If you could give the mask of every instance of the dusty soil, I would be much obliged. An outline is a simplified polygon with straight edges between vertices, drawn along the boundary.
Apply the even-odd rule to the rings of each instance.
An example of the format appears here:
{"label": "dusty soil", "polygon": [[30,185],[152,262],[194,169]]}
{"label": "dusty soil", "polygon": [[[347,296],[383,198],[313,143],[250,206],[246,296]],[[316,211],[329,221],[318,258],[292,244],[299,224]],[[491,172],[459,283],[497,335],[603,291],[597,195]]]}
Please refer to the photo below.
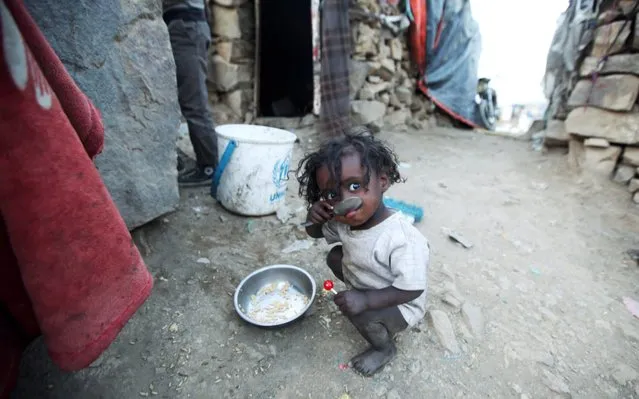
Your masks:
{"label": "dusty soil", "polygon": [[[180,210],[134,233],[155,280],[154,294],[130,322],[107,352],[90,368],[74,374],[61,374],[50,362],[40,341],[29,349],[22,366],[22,378],[13,398],[134,398],[139,397],[186,398],[338,398],[347,393],[351,398],[492,397],[537,398],[560,397],[591,398],[639,398],[639,321],[630,314],[621,300],[625,295],[639,299],[639,268],[624,252],[639,247],[639,208],[632,204],[626,189],[607,181],[587,181],[569,170],[566,157],[558,153],[542,154],[530,150],[528,143],[452,130],[388,133],[381,136],[393,142],[405,166],[406,183],[392,188],[389,195],[424,206],[426,218],[417,226],[430,240],[432,251],[428,301],[439,323],[435,329],[427,321],[399,336],[399,357],[374,378],[367,379],[337,367],[366,346],[362,339],[326,298],[318,297],[314,314],[283,330],[263,330],[243,324],[235,314],[231,296],[237,283],[252,270],[267,264],[288,263],[305,267],[319,283],[331,275],[323,261],[328,246],[317,240],[311,248],[285,255],[281,250],[305,236],[297,225],[304,213],[285,223],[271,217],[249,219],[228,214],[202,189],[183,191]],[[451,228],[475,244],[468,250],[449,240],[441,228]],[[295,150],[297,156],[318,142],[312,135],[300,132],[301,142]],[[303,205],[296,195],[296,184],[290,183],[288,207],[294,211]],[[452,331],[446,330],[446,318],[451,321]],[[211,264],[196,262],[206,256]],[[457,307],[464,302],[465,314]]]}

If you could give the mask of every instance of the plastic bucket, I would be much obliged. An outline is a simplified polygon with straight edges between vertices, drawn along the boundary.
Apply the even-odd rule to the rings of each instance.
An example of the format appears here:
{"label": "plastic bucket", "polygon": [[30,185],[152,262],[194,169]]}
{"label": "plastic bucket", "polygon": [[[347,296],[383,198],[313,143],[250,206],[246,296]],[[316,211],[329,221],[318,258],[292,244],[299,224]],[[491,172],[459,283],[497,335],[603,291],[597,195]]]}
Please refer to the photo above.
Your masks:
{"label": "plastic bucket", "polygon": [[229,124],[216,127],[219,162],[212,182],[211,195],[218,200],[223,207],[232,212],[248,216],[260,216],[275,213],[285,200],[289,168],[294,143],[297,138],[296,134],[280,129],[257,125]]}

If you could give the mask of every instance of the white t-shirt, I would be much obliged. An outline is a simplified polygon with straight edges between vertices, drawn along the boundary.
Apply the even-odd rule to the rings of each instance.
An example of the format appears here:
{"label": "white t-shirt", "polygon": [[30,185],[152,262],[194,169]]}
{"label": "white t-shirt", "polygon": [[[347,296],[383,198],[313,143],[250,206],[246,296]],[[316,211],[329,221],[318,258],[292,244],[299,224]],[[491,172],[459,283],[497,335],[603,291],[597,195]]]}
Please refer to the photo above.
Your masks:
{"label": "white t-shirt", "polygon": [[346,283],[356,289],[382,289],[391,286],[401,290],[414,291],[421,290],[425,291],[413,301],[398,306],[409,327],[416,324],[425,316],[427,281],[427,272],[429,261],[429,245],[427,240],[417,229],[397,212],[379,224],[367,230],[351,230],[350,226],[333,221],[324,224],[322,230],[327,243],[331,244],[341,242],[343,251],[342,270]]}

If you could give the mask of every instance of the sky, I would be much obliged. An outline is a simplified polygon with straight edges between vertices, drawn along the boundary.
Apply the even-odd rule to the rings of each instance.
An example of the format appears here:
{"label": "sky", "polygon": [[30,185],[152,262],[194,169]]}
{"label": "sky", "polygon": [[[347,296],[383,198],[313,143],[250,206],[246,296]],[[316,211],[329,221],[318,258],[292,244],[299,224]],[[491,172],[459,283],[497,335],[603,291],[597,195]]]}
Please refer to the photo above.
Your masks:
{"label": "sky", "polygon": [[482,38],[482,52],[479,63],[479,77],[488,77],[496,91],[500,105],[520,103],[545,102],[541,83],[544,74],[547,54],[555,31],[558,18],[568,5],[568,0],[537,0],[533,1],[513,0],[470,0],[474,19],[478,22]]}

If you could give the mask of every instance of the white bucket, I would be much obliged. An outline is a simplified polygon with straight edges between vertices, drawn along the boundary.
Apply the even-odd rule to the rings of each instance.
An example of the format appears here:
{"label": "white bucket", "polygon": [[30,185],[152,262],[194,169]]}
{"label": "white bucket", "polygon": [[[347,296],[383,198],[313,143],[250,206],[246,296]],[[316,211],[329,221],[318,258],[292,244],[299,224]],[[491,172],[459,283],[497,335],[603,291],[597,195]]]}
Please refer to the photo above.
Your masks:
{"label": "white bucket", "polygon": [[232,212],[248,216],[260,216],[275,213],[285,200],[287,187],[287,181],[293,146],[297,138],[295,134],[281,129],[255,125],[233,124],[216,126],[219,163],[213,181],[211,194],[218,200],[223,207]]}

